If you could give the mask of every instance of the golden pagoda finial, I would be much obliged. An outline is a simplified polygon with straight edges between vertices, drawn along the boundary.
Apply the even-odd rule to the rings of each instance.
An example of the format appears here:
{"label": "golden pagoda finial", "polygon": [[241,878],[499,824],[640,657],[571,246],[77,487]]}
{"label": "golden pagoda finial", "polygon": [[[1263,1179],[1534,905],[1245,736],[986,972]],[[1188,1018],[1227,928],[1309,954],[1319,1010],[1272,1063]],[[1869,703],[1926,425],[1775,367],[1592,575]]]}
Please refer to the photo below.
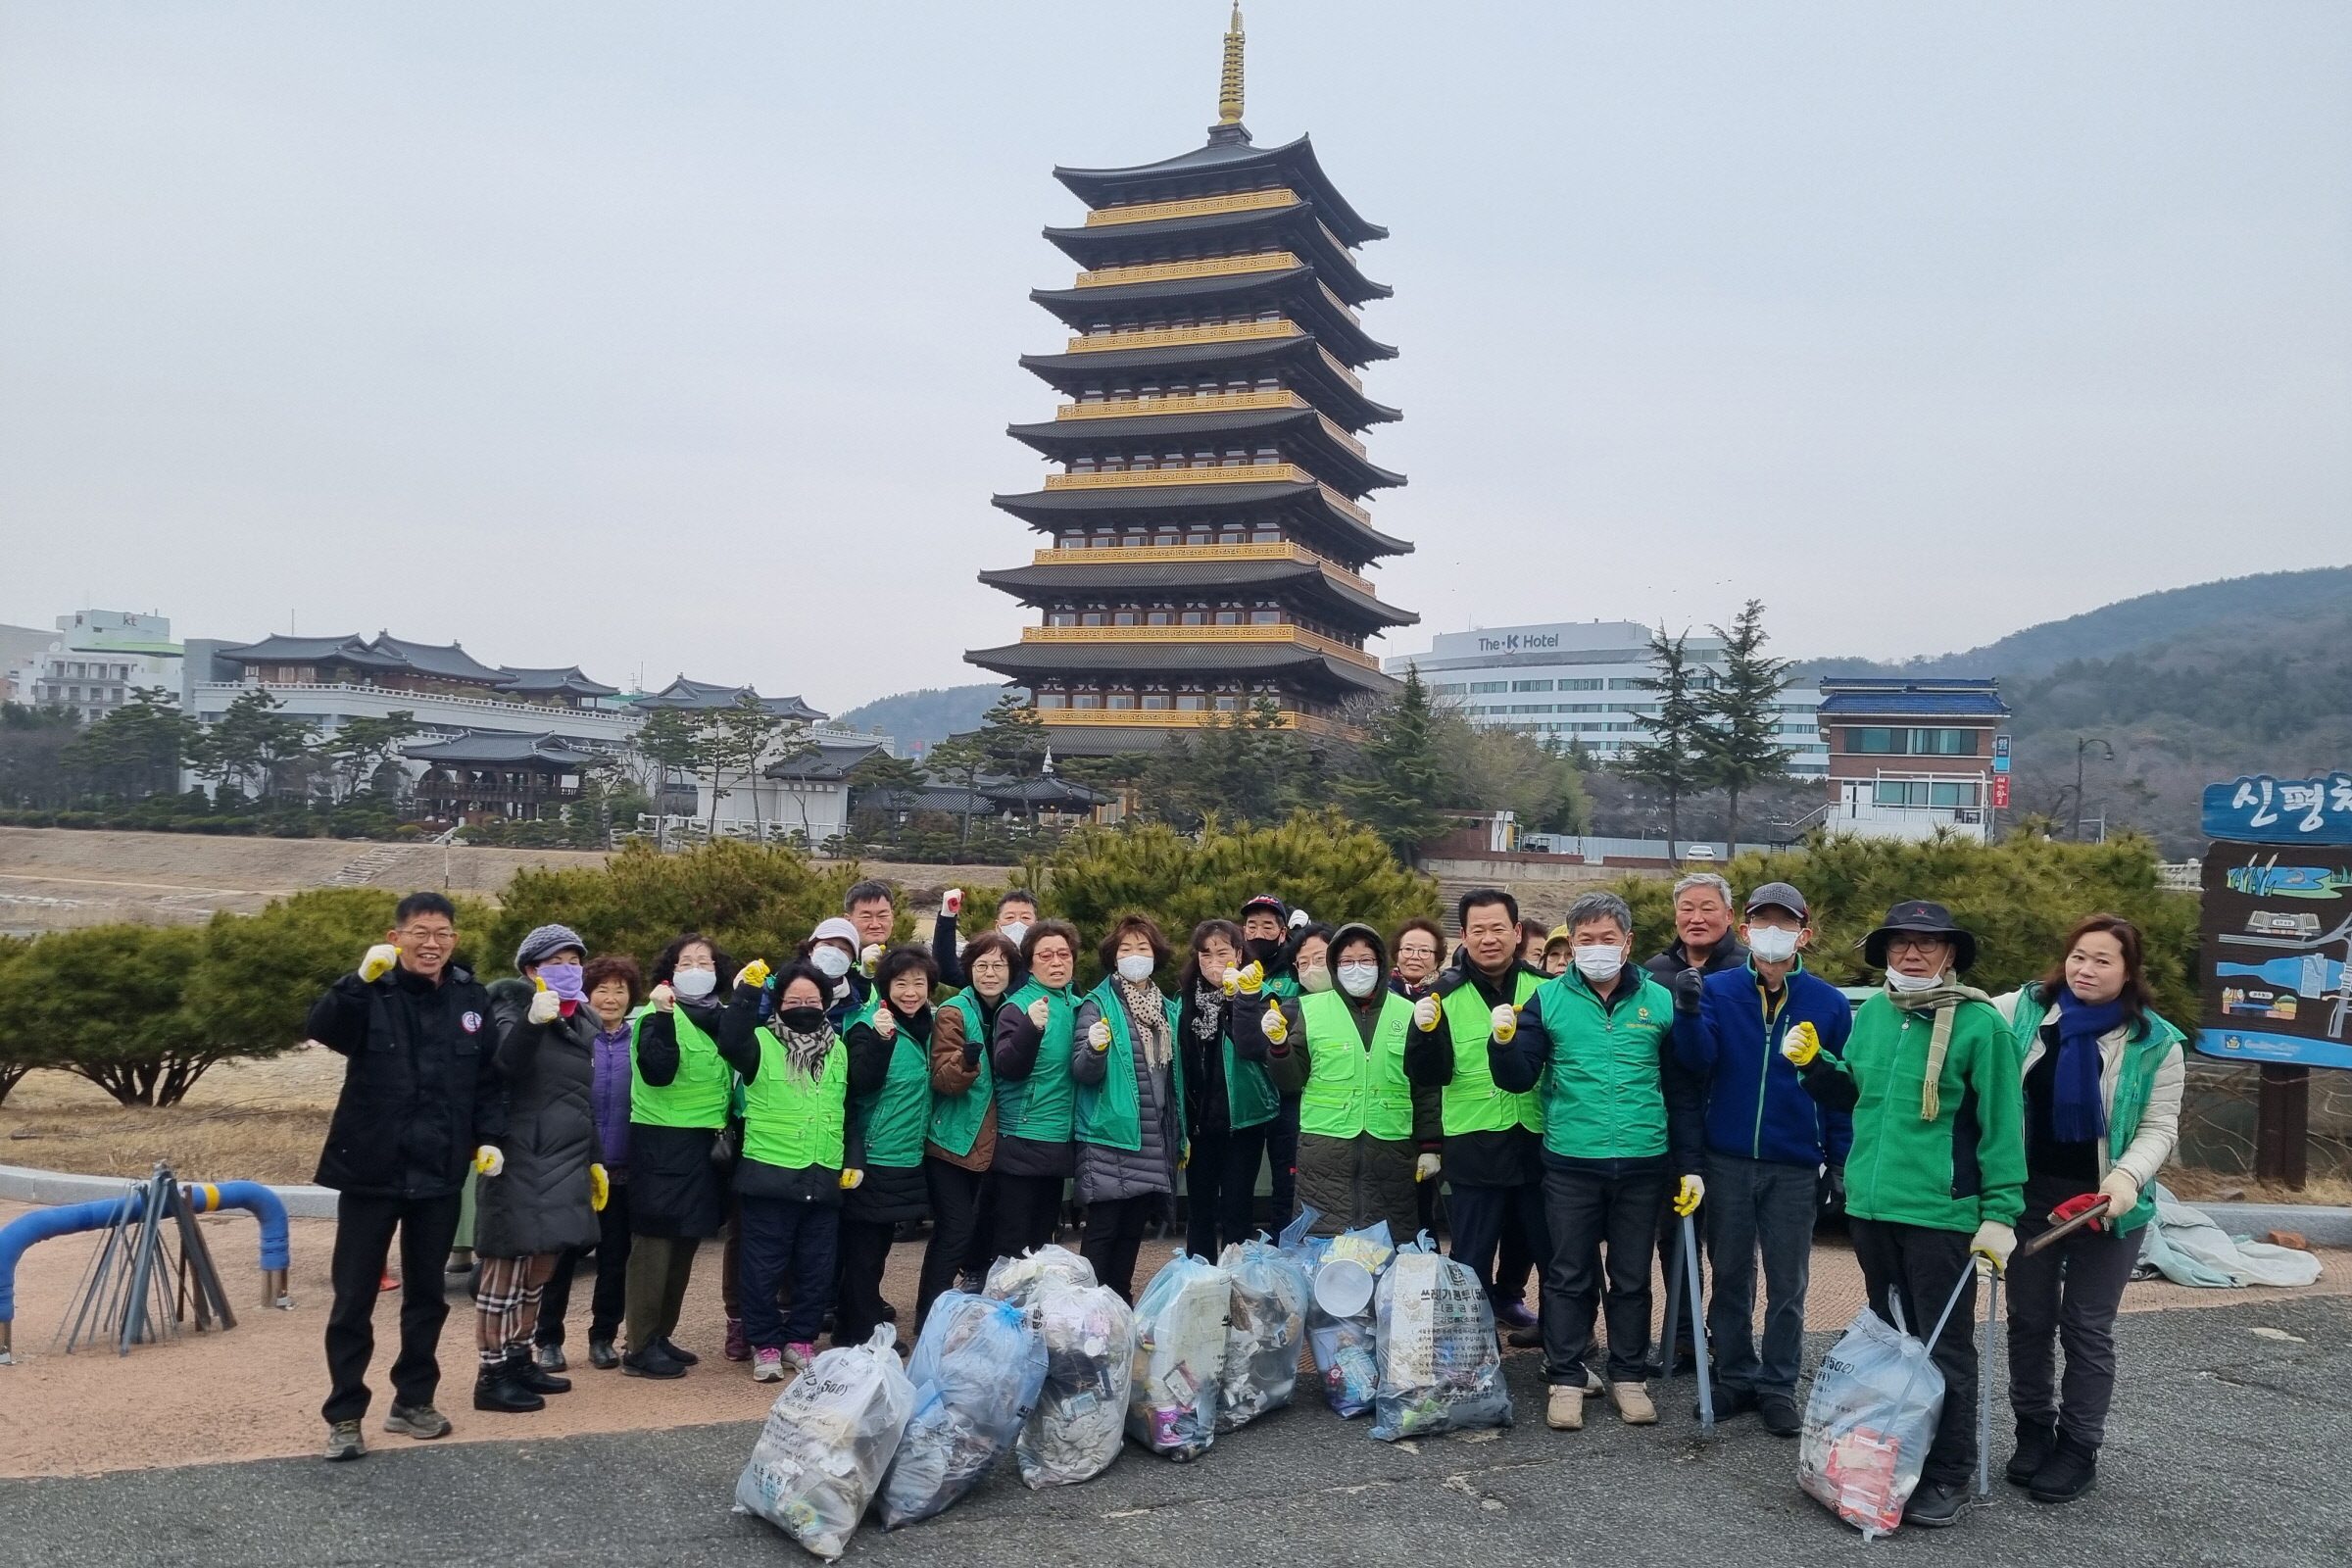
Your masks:
{"label": "golden pagoda finial", "polygon": [[1244,53],[1246,38],[1239,0],[1234,1],[1228,32],[1225,36],[1220,86],[1218,124],[1223,125],[1240,125],[1244,110]]}

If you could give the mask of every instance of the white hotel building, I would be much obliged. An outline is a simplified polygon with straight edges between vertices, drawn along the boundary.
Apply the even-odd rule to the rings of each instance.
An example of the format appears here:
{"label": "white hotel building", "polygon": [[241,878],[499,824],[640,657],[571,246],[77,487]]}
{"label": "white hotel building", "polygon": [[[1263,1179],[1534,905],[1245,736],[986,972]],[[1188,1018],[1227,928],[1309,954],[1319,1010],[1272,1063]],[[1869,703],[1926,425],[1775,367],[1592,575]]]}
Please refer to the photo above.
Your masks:
{"label": "white hotel building", "polygon": [[[1475,725],[1517,729],[1540,739],[1581,744],[1595,759],[1606,760],[1646,738],[1638,718],[1657,711],[1656,693],[1642,690],[1641,682],[1653,673],[1647,648],[1650,631],[1641,623],[1593,621],[1523,625],[1440,634],[1427,654],[1389,657],[1383,663],[1388,674],[1400,677],[1415,665],[1437,699],[1460,708]],[[1780,740],[1790,750],[1788,772],[1801,777],[1827,777],[1830,758],[1815,717],[1822,696],[1810,680],[1787,688],[1781,701]],[[1700,669],[1720,668],[1724,658],[1719,638],[1691,635],[1686,643],[1688,657]]]}

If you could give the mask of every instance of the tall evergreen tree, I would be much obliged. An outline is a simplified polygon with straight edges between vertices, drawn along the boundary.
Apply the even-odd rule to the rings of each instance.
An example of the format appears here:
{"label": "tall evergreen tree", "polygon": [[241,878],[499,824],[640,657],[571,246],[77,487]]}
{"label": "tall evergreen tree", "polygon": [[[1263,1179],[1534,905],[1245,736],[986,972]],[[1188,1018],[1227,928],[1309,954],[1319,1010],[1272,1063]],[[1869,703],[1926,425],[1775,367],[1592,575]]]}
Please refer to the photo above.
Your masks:
{"label": "tall evergreen tree", "polygon": [[1340,792],[1353,811],[1406,865],[1416,863],[1421,845],[1442,831],[1444,819],[1434,806],[1446,789],[1446,762],[1440,747],[1430,696],[1416,665],[1409,665],[1401,692],[1371,717],[1368,736],[1358,754],[1365,770],[1363,776],[1340,781]]}
{"label": "tall evergreen tree", "polygon": [[1679,808],[1682,798],[1705,787],[1704,756],[1701,747],[1706,710],[1700,672],[1693,669],[1686,654],[1687,633],[1669,639],[1662,625],[1650,636],[1649,649],[1654,674],[1639,678],[1639,688],[1658,695],[1657,712],[1634,715],[1649,738],[1627,748],[1616,768],[1621,774],[1663,791],[1667,796],[1669,858],[1679,858]]}
{"label": "tall evergreen tree", "polygon": [[1780,700],[1791,662],[1768,657],[1761,651],[1769,636],[1762,626],[1763,604],[1750,598],[1728,631],[1719,625],[1709,627],[1725,644],[1725,667],[1703,699],[1705,716],[1699,738],[1705,783],[1728,792],[1727,840],[1737,854],[1740,796],[1753,787],[1784,780],[1791,750],[1778,741]]}

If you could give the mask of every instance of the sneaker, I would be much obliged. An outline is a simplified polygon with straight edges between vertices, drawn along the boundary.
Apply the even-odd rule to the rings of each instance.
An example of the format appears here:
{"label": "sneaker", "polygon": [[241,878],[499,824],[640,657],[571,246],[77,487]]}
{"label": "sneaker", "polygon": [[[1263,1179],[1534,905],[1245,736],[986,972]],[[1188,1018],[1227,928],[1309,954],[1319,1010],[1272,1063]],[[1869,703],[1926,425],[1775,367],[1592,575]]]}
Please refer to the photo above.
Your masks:
{"label": "sneaker", "polygon": [[818,1354],[816,1348],[811,1342],[794,1342],[785,1348],[784,1355],[787,1362],[797,1371],[807,1371],[811,1367]]}
{"label": "sneaker", "polygon": [[1533,1328],[1538,1324],[1537,1314],[1530,1309],[1522,1299],[1511,1299],[1495,1307],[1494,1316],[1497,1323],[1521,1330]]}
{"label": "sneaker", "polygon": [[2032,1479],[2028,1494],[2035,1501],[2048,1504],[2071,1502],[2096,1485],[2096,1448],[2060,1430],[2056,1437],[2053,1452]]}
{"label": "sneaker", "polygon": [[752,1375],[755,1382],[766,1383],[782,1381],[785,1375],[784,1353],[775,1348],[761,1347],[754,1350]]}
{"label": "sneaker", "polygon": [[2004,1469],[2005,1479],[2013,1486],[2029,1487],[2057,1446],[2057,1432],[2055,1420],[2034,1420],[2020,1417],[2017,1424],[2017,1447]]}
{"label": "sneaker", "polygon": [[[1718,1421],[1756,1410],[1758,1406],[1758,1397],[1752,1389],[1717,1386],[1712,1389],[1713,1414]],[[1700,1419],[1700,1410],[1695,1400],[1693,1406],[1693,1419]]]}
{"label": "sneaker", "polygon": [[562,1344],[550,1343],[538,1345],[535,1349],[536,1364],[542,1371],[550,1373],[563,1373],[569,1368]]}
{"label": "sneaker", "polygon": [[1793,1438],[1800,1435],[1802,1427],[1801,1411],[1791,1393],[1772,1391],[1759,1395],[1757,1402],[1760,1423],[1769,1434],[1783,1438]]}
{"label": "sneaker", "polygon": [[322,1457],[330,1461],[354,1460],[366,1455],[366,1450],[361,1421],[354,1419],[331,1423]]}
{"label": "sneaker", "polygon": [[661,1350],[658,1342],[643,1351],[633,1351],[620,1358],[620,1370],[627,1376],[668,1380],[684,1377],[687,1369]]}
{"label": "sneaker", "polygon": [[668,1356],[682,1366],[690,1367],[699,1364],[700,1356],[677,1347],[671,1339],[665,1335],[659,1338],[655,1343]]}
{"label": "sneaker", "polygon": [[1548,1389],[1545,1417],[1546,1425],[1553,1430],[1570,1431],[1582,1430],[1584,1423],[1585,1392],[1574,1384],[1554,1384]]}
{"label": "sneaker", "polygon": [[405,1436],[419,1441],[428,1441],[447,1436],[452,1429],[450,1420],[429,1403],[411,1406],[395,1403],[390,1406],[382,1428],[388,1434]]}
{"label": "sneaker", "polygon": [[1658,1418],[1655,1406],[1647,1393],[1645,1384],[1639,1382],[1616,1382],[1609,1385],[1610,1396],[1625,1423],[1631,1425],[1654,1425]]}
{"label": "sneaker", "polygon": [[727,1360],[740,1362],[749,1359],[752,1352],[744,1330],[742,1318],[729,1316],[726,1320],[723,1354]]}
{"label": "sneaker", "polygon": [[1924,1528],[1945,1528],[1956,1523],[1968,1495],[1965,1484],[1934,1483],[1923,1480],[1907,1501],[1902,1516],[1903,1523]]}
{"label": "sneaker", "polygon": [[589,1360],[592,1367],[601,1370],[611,1370],[618,1366],[620,1360],[612,1339],[591,1337],[589,1344]]}

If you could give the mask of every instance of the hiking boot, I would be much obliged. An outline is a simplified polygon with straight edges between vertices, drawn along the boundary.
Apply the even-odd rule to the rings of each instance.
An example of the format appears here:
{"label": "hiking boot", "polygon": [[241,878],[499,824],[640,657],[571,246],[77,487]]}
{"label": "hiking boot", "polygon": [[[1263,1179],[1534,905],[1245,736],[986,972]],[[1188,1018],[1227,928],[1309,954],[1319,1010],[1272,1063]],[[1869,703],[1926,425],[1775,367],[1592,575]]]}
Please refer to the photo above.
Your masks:
{"label": "hiking boot", "polygon": [[505,1365],[508,1375],[520,1387],[535,1395],[561,1394],[570,1392],[572,1386],[570,1380],[548,1373],[535,1363],[528,1351],[514,1350],[509,1352]]}
{"label": "hiking boot", "polygon": [[620,1358],[620,1369],[627,1376],[661,1379],[676,1379],[685,1376],[686,1368],[663,1352],[658,1341],[643,1351],[633,1351]]}
{"label": "hiking boot", "polygon": [[1554,1384],[1548,1389],[1545,1416],[1546,1426],[1554,1430],[1569,1431],[1583,1430],[1584,1425],[1585,1391],[1574,1384]]}
{"label": "hiking boot", "polygon": [[[1758,1396],[1752,1389],[1728,1386],[1717,1386],[1712,1389],[1713,1415],[1719,1421],[1755,1410],[1758,1406]],[[1700,1419],[1699,1408],[1694,1400],[1693,1419]]]}
{"label": "hiking boot", "polygon": [[815,1345],[809,1342],[795,1342],[785,1347],[784,1355],[787,1363],[797,1371],[805,1372],[810,1369],[818,1354]]}
{"label": "hiking boot", "polygon": [[517,1381],[514,1374],[514,1362],[503,1361],[483,1368],[478,1375],[473,1395],[473,1405],[476,1410],[497,1413],[527,1413],[544,1409],[544,1398]]}
{"label": "hiking boot", "polygon": [[2051,1456],[2057,1444],[2056,1419],[2036,1420],[2020,1417],[2017,1424],[2017,1447],[2004,1469],[2005,1479],[2013,1486],[2028,1487]]}
{"label": "hiking boot", "polygon": [[354,1419],[331,1423],[322,1457],[330,1461],[356,1460],[367,1453],[360,1420]]}
{"label": "hiking boot", "polygon": [[656,1340],[655,1344],[670,1358],[682,1366],[689,1367],[699,1364],[700,1356],[677,1347],[671,1339],[665,1335]]}
{"label": "hiking boot", "polygon": [[1624,1422],[1630,1425],[1654,1425],[1658,1418],[1655,1406],[1642,1382],[1615,1382],[1609,1385],[1610,1397],[1617,1407]]}
{"label": "hiking boot", "polygon": [[1541,1348],[1543,1341],[1541,1329],[1537,1327],[1525,1327],[1511,1330],[1505,1337],[1506,1346],[1515,1348]]}
{"label": "hiking boot", "polygon": [[1791,1393],[1772,1391],[1759,1395],[1757,1402],[1760,1422],[1767,1432],[1775,1437],[1791,1438],[1799,1436],[1802,1428],[1802,1413]]}
{"label": "hiking boot", "polygon": [[589,1358],[591,1366],[600,1370],[612,1370],[620,1364],[612,1338],[591,1338],[589,1343]]}
{"label": "hiking boot", "polygon": [[419,1441],[430,1441],[447,1436],[452,1429],[450,1421],[431,1404],[405,1405],[395,1402],[389,1408],[381,1427],[387,1434],[404,1436]]}
{"label": "hiking boot", "polygon": [[1497,1305],[1494,1314],[1498,1324],[1505,1324],[1514,1329],[1527,1329],[1535,1327],[1539,1321],[1537,1315],[1521,1299],[1512,1299]]}
{"label": "hiking boot", "polygon": [[723,1353],[725,1359],[739,1362],[749,1359],[752,1353],[741,1317],[728,1317],[726,1321]]}
{"label": "hiking boot", "polygon": [[763,1347],[756,1348],[753,1354],[753,1378],[755,1382],[766,1383],[782,1381],[785,1375],[784,1352],[774,1348]]}
{"label": "hiking boot", "polygon": [[535,1348],[536,1365],[543,1371],[549,1373],[562,1373],[569,1368],[562,1344],[549,1343],[538,1345]]}
{"label": "hiking boot", "polygon": [[2031,1480],[2029,1494],[2035,1502],[2056,1504],[2072,1501],[2096,1485],[2095,1463],[2097,1448],[2059,1430],[2052,1453]]}
{"label": "hiking boot", "polygon": [[1966,1484],[1928,1482],[1923,1480],[1906,1504],[1902,1516],[1903,1523],[1924,1528],[1944,1528],[1955,1524],[1967,1500]]}

